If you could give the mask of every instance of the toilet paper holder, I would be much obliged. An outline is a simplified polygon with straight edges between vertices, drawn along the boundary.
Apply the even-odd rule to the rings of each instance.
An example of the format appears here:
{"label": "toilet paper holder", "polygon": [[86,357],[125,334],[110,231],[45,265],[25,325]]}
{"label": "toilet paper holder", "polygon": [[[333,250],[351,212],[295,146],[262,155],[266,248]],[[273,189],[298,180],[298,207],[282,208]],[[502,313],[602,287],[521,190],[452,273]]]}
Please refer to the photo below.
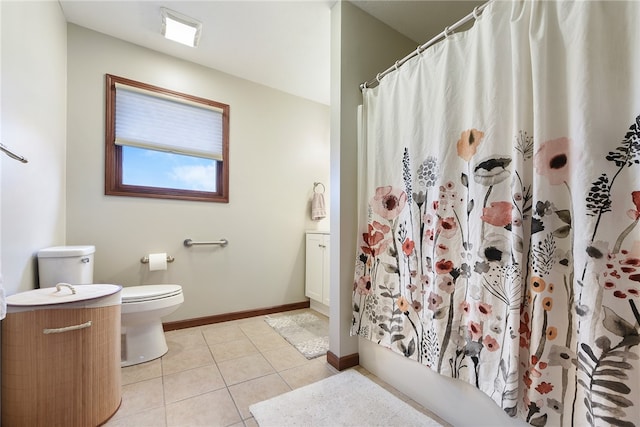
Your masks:
{"label": "toilet paper holder", "polygon": [[[148,264],[149,262],[149,257],[147,256],[145,256],[140,259],[140,262],[144,264]],[[173,262],[175,259],[174,257],[167,255],[166,260],[169,263]]]}

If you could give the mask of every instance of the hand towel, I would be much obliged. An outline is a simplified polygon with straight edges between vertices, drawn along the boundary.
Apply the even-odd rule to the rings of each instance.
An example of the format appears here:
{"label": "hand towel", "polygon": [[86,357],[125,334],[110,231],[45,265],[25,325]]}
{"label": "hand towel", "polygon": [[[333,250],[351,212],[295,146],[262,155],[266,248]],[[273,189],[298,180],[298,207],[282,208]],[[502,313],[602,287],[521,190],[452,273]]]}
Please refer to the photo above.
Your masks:
{"label": "hand towel", "polygon": [[320,220],[326,217],[326,212],[324,198],[323,193],[314,193],[311,205],[311,216],[312,220]]}

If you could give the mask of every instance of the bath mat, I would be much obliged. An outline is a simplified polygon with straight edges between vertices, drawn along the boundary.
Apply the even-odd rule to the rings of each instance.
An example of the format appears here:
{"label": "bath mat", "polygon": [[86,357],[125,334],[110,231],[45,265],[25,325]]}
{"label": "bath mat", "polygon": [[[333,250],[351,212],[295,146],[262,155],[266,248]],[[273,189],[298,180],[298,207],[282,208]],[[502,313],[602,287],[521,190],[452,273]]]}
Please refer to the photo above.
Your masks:
{"label": "bath mat", "polygon": [[284,314],[273,316],[266,316],[265,321],[286,340],[308,359],[312,359],[326,354],[329,348],[329,340],[328,336],[329,322],[326,316],[309,312],[290,314]]}
{"label": "bath mat", "polygon": [[347,370],[320,381],[252,405],[249,409],[260,427],[302,426],[307,427],[402,426],[438,427],[443,425],[422,413],[355,370]]}

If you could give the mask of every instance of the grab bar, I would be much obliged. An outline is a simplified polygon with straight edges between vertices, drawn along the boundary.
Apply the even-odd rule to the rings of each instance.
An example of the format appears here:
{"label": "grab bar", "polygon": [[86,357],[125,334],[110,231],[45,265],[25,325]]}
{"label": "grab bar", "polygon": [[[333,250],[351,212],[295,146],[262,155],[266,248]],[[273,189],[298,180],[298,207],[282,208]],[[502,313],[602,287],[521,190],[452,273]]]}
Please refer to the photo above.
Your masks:
{"label": "grab bar", "polygon": [[191,239],[185,239],[183,243],[185,247],[190,247],[196,245],[219,245],[222,247],[224,247],[228,245],[228,240],[224,238],[223,238],[218,241],[206,241],[200,242],[194,241]]}
{"label": "grab bar", "polygon": [[0,150],[4,152],[6,154],[11,158],[19,161],[23,163],[28,163],[28,160],[22,156],[19,155],[10,150],[8,147],[1,143],[0,144]]}

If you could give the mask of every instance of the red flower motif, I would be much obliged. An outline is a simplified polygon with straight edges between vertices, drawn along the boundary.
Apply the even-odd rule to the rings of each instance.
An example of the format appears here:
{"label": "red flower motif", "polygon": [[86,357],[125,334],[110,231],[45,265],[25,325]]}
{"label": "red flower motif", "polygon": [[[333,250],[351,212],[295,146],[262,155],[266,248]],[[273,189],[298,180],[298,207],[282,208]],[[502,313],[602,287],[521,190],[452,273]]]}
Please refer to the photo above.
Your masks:
{"label": "red flower motif", "polygon": [[452,261],[441,259],[443,260],[437,261],[435,265],[437,274],[446,274],[450,273],[453,269],[454,265]]}
{"label": "red flower motif", "polygon": [[478,302],[477,308],[481,315],[485,316],[491,314],[492,310],[492,306],[491,305],[486,303],[480,302],[479,304]]}
{"label": "red flower motif", "polygon": [[373,221],[373,226],[375,229],[380,231],[385,234],[390,232],[391,231],[391,227],[389,225],[383,224],[377,221]]}
{"label": "red flower motif", "polygon": [[552,391],[554,387],[551,383],[543,382],[539,383],[535,388],[540,394],[546,394]]}
{"label": "red flower motif", "polygon": [[628,216],[633,220],[638,220],[640,217],[640,191],[634,191],[630,194],[632,195],[632,200],[636,208],[635,210],[631,209],[632,210],[627,211]]}
{"label": "red flower motif", "polygon": [[400,189],[395,188],[391,186],[385,186],[376,188],[376,193],[373,200],[372,207],[373,211],[382,217],[388,220],[392,220],[396,218],[405,207],[407,199],[406,193]]}
{"label": "red flower motif", "polygon": [[570,176],[570,139],[566,137],[562,137],[557,139],[546,141],[535,154],[534,161],[534,167],[537,173],[546,177],[551,185],[558,185],[568,181]]}
{"label": "red flower motif", "polygon": [[483,208],[483,215],[480,217],[483,221],[489,224],[500,227],[504,227],[512,222],[512,206],[511,202],[503,201],[496,202],[492,202],[488,208]]}
{"label": "red flower motif", "polygon": [[402,246],[402,249],[405,255],[408,256],[413,252],[415,246],[414,242],[410,239],[406,238]]}
{"label": "red flower motif", "polygon": [[433,311],[435,311],[440,305],[443,301],[442,297],[432,292],[431,292],[428,298],[429,304],[428,308]]}
{"label": "red flower motif", "polygon": [[451,238],[455,235],[457,228],[457,224],[454,217],[448,217],[446,218],[440,218],[438,222],[438,232],[443,236],[447,238]]}
{"label": "red flower motif", "polygon": [[384,237],[385,237],[383,233],[375,230],[375,225],[379,224],[374,221],[374,225],[368,224],[368,233],[363,233],[363,240],[366,246],[361,246],[361,250],[366,254],[374,257],[380,254],[386,250],[388,243],[384,241]]}
{"label": "red flower motif", "polygon": [[368,295],[372,293],[373,292],[372,287],[371,277],[369,275],[365,275],[365,276],[360,277],[356,283],[356,289],[358,294],[363,295]]}
{"label": "red flower motif", "polygon": [[632,194],[632,200],[635,206],[637,211],[640,211],[640,191],[634,191],[630,194]]}
{"label": "red flower motif", "polygon": [[613,295],[618,298],[624,299],[628,296],[625,293],[619,290],[616,290]]}
{"label": "red flower motif", "polygon": [[467,314],[469,313],[470,309],[470,304],[466,301],[462,301],[464,302],[460,303],[460,309]]}
{"label": "red flower motif", "polygon": [[468,328],[472,340],[475,341],[479,340],[482,336],[483,330],[482,324],[471,321],[469,321]]}
{"label": "red flower motif", "polygon": [[453,282],[453,281],[450,276],[439,276],[442,278],[437,281],[439,282],[438,287],[442,290],[448,294],[454,293],[453,292],[455,288]]}
{"label": "red flower motif", "polygon": [[530,373],[528,370],[524,373],[523,377],[523,381],[527,388],[530,389],[531,386],[533,381],[531,377],[530,378]]}
{"label": "red flower motif", "polygon": [[483,339],[483,343],[486,349],[492,352],[497,350],[501,347],[500,346],[496,340],[492,337],[490,335],[486,335]]}

